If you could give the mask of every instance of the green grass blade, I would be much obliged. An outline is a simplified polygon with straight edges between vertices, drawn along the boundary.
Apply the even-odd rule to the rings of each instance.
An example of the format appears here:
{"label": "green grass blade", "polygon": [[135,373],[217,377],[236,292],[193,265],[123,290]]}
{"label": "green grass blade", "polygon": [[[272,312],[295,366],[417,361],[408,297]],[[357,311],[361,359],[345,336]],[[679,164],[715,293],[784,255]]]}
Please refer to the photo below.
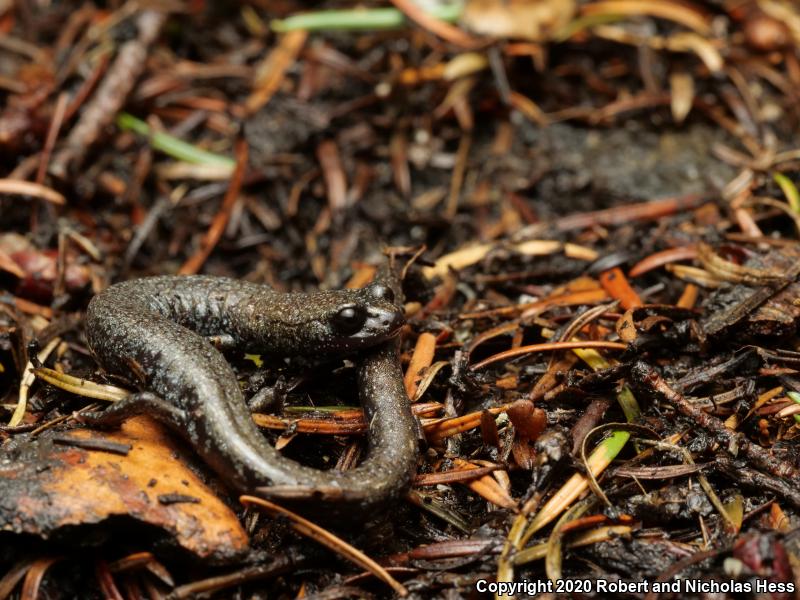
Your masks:
{"label": "green grass blade", "polygon": [[[325,10],[298,14],[282,19],[278,19],[271,21],[270,25],[273,31],[284,32],[295,30],[318,31],[349,30],[379,30],[399,28],[409,24],[403,12],[395,8],[356,8],[347,10]],[[426,11],[436,18],[449,22],[456,22],[461,14],[464,7],[459,3],[432,6]]]}
{"label": "green grass blade", "polygon": [[235,167],[235,161],[228,157],[203,150],[163,132],[154,132],[147,123],[127,113],[122,112],[117,116],[116,123],[120,129],[130,131],[148,137],[152,147],[178,160],[194,164],[220,166]]}

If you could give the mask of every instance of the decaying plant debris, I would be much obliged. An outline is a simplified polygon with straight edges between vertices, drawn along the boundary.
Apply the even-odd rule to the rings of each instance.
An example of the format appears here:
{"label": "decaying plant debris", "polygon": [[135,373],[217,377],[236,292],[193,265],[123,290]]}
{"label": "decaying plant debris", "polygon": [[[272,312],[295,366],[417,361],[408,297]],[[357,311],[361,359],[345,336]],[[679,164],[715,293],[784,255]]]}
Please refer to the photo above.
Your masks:
{"label": "decaying plant debris", "polygon": [[[408,0],[351,12],[352,4],[287,2],[0,3],[0,142],[3,170],[0,193],[0,598],[383,597],[477,597],[476,581],[550,580],[800,582],[798,428],[800,424],[798,118],[800,114],[800,8],[782,0],[470,2],[427,12]],[[117,430],[90,429],[80,416],[126,396],[134,385],[102,374],[86,347],[82,317],[91,296],[113,282],[151,274],[199,272],[243,278],[284,290],[365,286],[388,253],[403,267],[407,322],[402,337],[404,383],[424,438],[417,473],[405,498],[380,512],[331,517],[323,503],[304,512],[226,490],[174,435],[145,417]],[[364,455],[365,420],[357,401],[354,364],[334,356],[318,363],[228,352],[246,396],[260,401],[253,419],[282,452],[317,468],[352,469]]]}

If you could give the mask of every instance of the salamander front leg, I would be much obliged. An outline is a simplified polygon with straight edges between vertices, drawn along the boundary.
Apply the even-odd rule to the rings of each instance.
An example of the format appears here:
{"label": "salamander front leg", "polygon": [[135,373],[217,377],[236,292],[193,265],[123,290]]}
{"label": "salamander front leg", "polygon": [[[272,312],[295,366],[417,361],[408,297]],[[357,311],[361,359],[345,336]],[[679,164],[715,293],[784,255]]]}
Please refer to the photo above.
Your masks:
{"label": "salamander front leg", "polygon": [[152,417],[170,427],[179,428],[185,424],[184,412],[151,392],[138,392],[130,395],[125,398],[114,403],[104,410],[80,414],[80,418],[84,423],[101,428],[112,428],[117,427],[128,418],[139,415],[146,415]]}
{"label": "salamander front leg", "polygon": [[235,349],[237,345],[235,338],[229,334],[219,334],[217,335],[206,336],[206,339],[218,350],[222,352]]}
{"label": "salamander front leg", "polygon": [[265,413],[278,411],[282,408],[289,393],[297,387],[302,380],[298,378],[288,382],[281,374],[273,386],[265,385],[246,401],[249,409],[251,413]]}

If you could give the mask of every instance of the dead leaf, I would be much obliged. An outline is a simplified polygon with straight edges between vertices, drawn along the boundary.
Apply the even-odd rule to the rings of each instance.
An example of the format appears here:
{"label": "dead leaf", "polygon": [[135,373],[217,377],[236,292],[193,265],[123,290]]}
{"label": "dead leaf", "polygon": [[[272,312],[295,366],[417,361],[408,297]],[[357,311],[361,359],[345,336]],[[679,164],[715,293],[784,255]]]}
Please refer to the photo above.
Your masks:
{"label": "dead leaf", "polygon": [[536,452],[529,440],[524,438],[515,438],[512,444],[512,454],[516,463],[517,463],[522,470],[531,470],[535,465]]}
{"label": "dead leaf", "polygon": [[[64,526],[94,524],[116,516],[126,516],[168,531],[182,547],[202,558],[220,561],[234,558],[248,549],[248,539],[236,516],[187,466],[189,459],[173,443],[161,427],[147,417],[138,417],[128,421],[117,431],[73,430],[56,434],[49,432],[33,440],[26,441],[5,452],[0,468],[0,529],[47,538]],[[103,444],[118,451],[131,447],[127,453],[90,450],[69,445],[71,439],[84,446]]]}
{"label": "dead leaf", "polygon": [[529,440],[535,441],[544,429],[547,423],[546,415],[545,411],[539,408],[535,408],[533,403],[529,400],[517,400],[509,406],[507,411],[509,418],[514,426],[518,436],[521,436]]}
{"label": "dead leaf", "polygon": [[466,6],[461,21],[466,27],[479,34],[503,38],[520,38],[535,41],[546,41],[567,24],[574,16],[576,8],[574,0],[471,0]]}
{"label": "dead leaf", "polygon": [[[36,300],[47,301],[51,298],[58,273],[58,251],[53,249],[39,249],[25,237],[16,233],[5,233],[0,236],[0,267],[21,279],[14,290],[17,295]],[[66,251],[66,265],[64,275],[64,281],[67,291],[80,291],[89,284],[91,276],[88,266],[76,263],[77,255],[71,248]]]}
{"label": "dead leaf", "polygon": [[535,451],[532,444],[539,437],[546,427],[547,421],[546,413],[543,409],[535,407],[533,402],[525,399],[514,401],[508,408],[507,413],[509,418],[514,426],[515,434],[512,446],[512,455],[519,466],[527,471],[534,467]]}

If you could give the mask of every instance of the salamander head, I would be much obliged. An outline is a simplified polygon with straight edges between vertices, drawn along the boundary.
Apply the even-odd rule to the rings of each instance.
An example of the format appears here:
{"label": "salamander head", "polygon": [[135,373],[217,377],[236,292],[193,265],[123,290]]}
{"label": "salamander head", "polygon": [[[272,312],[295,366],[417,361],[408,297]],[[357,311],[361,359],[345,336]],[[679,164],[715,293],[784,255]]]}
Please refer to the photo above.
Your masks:
{"label": "salamander head", "polygon": [[335,346],[345,349],[355,349],[376,344],[397,334],[404,322],[402,309],[394,304],[394,293],[386,284],[374,283],[369,286],[357,291],[352,298],[343,302],[331,310],[327,316],[327,326]]}
{"label": "salamander head", "polygon": [[378,344],[396,335],[404,323],[403,310],[394,303],[394,294],[390,288],[380,283],[375,283],[364,288],[304,293],[276,294],[246,299],[247,314],[231,325],[243,325],[236,334],[242,346],[258,351],[288,356],[317,356],[340,352],[347,353]]}

